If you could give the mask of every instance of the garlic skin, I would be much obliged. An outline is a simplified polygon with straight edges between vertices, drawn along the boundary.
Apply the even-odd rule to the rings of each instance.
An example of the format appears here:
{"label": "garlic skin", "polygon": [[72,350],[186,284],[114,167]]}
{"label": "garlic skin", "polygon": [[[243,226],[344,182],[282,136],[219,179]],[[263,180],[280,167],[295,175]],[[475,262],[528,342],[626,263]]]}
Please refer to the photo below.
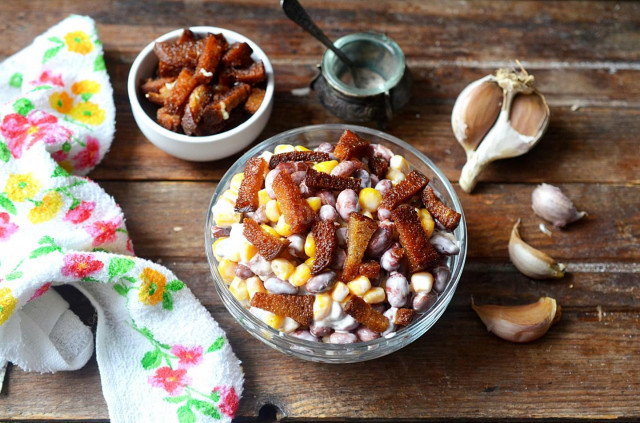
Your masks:
{"label": "garlic skin", "polygon": [[519,232],[520,219],[519,218],[512,230],[508,246],[509,256],[513,264],[520,272],[529,277],[535,279],[558,279],[564,276],[565,265],[561,263],[557,263],[556,260],[545,253],[532,247],[521,239]]}
{"label": "garlic skin", "polygon": [[578,211],[572,202],[559,188],[549,184],[543,183],[533,190],[532,195],[532,208],[535,214],[551,223],[556,227],[561,228],[568,224],[576,221],[588,214],[583,211]]}
{"label": "garlic skin", "polygon": [[555,299],[548,297],[542,297],[536,302],[531,304],[516,306],[486,305],[478,306],[472,301],[472,307],[476,312],[489,331],[501,338],[511,342],[522,343],[530,342],[540,338],[547,332],[551,325],[559,321],[561,314],[561,308],[557,304]]}
{"label": "garlic skin", "polygon": [[467,157],[467,161],[462,170],[459,182],[462,189],[468,193],[472,191],[482,170],[491,162],[500,159],[519,156],[529,151],[541,138],[548,127],[550,111],[545,99],[534,87],[534,77],[524,70],[518,71],[507,69],[500,69],[493,75],[488,75],[468,85],[458,96],[452,112],[452,127],[455,137],[465,150]]}

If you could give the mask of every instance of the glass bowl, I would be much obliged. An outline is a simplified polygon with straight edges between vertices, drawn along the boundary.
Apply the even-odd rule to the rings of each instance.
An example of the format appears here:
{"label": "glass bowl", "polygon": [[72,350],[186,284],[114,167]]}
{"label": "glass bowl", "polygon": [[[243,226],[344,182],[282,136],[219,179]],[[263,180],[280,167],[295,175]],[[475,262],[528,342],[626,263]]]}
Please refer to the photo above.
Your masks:
{"label": "glass bowl", "polygon": [[[444,312],[455,291],[464,267],[467,249],[467,234],[465,217],[459,200],[451,184],[435,164],[419,151],[402,140],[380,131],[360,126],[340,124],[321,124],[293,129],[274,136],[254,146],[233,164],[223,177],[212,197],[206,219],[204,234],[206,252],[215,287],[225,306],[234,317],[250,334],[278,351],[305,360],[330,363],[349,363],[365,361],[381,357],[398,350],[414,341],[431,328]],[[388,147],[396,154],[403,155],[413,168],[428,176],[431,183],[441,194],[445,203],[463,215],[459,224],[453,234],[460,247],[459,255],[447,257],[447,265],[451,271],[450,278],[443,292],[439,294],[437,300],[426,312],[418,315],[407,327],[400,329],[391,336],[350,344],[331,344],[302,340],[274,329],[254,316],[234,298],[218,271],[218,262],[215,257],[212,246],[214,240],[210,229],[215,223],[211,209],[225,190],[229,188],[232,176],[243,171],[247,160],[252,157],[260,155],[265,150],[272,152],[277,144],[302,145],[312,149],[323,142],[336,143],[345,129],[349,129],[372,143],[377,143]]]}

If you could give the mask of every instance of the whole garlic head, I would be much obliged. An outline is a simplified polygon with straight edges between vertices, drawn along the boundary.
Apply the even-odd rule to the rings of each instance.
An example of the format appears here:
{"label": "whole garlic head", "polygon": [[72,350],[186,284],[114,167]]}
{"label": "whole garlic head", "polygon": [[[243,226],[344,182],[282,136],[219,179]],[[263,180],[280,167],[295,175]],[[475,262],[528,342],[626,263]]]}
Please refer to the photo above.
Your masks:
{"label": "whole garlic head", "polygon": [[466,86],[457,99],[452,112],[452,128],[457,140],[465,150],[467,157],[467,162],[462,170],[459,182],[462,189],[468,192],[472,191],[482,170],[494,160],[519,156],[529,151],[541,138],[548,127],[550,112],[544,96],[534,88],[534,77],[522,69],[518,71],[507,69],[500,69],[493,75],[488,75]]}

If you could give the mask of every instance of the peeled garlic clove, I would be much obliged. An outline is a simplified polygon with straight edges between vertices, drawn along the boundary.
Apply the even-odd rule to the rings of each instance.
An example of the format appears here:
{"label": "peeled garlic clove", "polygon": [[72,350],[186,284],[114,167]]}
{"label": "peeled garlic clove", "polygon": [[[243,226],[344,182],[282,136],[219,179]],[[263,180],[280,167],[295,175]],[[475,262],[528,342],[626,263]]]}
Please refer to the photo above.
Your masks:
{"label": "peeled garlic clove", "polygon": [[585,216],[587,213],[583,211],[578,211],[571,201],[559,188],[549,184],[543,183],[534,189],[532,193],[532,208],[535,214],[548,221],[557,227],[563,227],[568,224],[578,220]]}
{"label": "peeled garlic clove", "polygon": [[[452,112],[452,128],[457,139],[467,153],[467,162],[462,170],[459,181],[461,188],[467,192],[472,191],[482,170],[491,162],[500,159],[518,156],[528,152],[541,138],[548,127],[550,112],[545,99],[533,86],[534,78],[523,69],[519,71],[500,69],[493,75],[489,75],[471,83],[459,95]],[[497,88],[503,97],[499,99]],[[499,112],[496,119],[495,113],[498,108]]]}
{"label": "peeled garlic clove", "polygon": [[512,230],[508,248],[510,258],[515,267],[522,273],[527,276],[534,279],[547,279],[554,278],[558,279],[564,276],[565,265],[561,263],[557,263],[554,259],[545,253],[530,246],[521,239],[518,229],[520,222],[519,218]]}
{"label": "peeled garlic clove", "polygon": [[533,341],[541,337],[547,332],[551,325],[555,323],[560,319],[561,313],[560,308],[556,303],[555,299],[547,297],[542,297],[536,302],[531,304],[516,306],[486,305],[478,306],[472,301],[472,306],[489,331],[501,338],[513,342],[524,343]]}

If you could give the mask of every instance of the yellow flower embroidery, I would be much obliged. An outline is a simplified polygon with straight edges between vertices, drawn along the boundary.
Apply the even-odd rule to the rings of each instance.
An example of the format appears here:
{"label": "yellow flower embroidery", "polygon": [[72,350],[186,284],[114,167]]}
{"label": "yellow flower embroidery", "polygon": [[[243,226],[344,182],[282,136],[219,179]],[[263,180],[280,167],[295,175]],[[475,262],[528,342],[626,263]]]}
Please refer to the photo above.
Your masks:
{"label": "yellow flower embroidery", "polygon": [[100,84],[95,81],[91,80],[84,80],[76,82],[72,86],[72,90],[73,94],[77,95],[86,94],[95,94],[99,92],[101,88]]}
{"label": "yellow flower embroidery", "polygon": [[52,94],[49,99],[51,107],[58,112],[63,114],[67,114],[72,110],[73,100],[66,92],[62,91],[63,92],[57,92]]}
{"label": "yellow flower embroidery", "polygon": [[31,172],[24,174],[10,174],[5,189],[8,198],[13,201],[18,202],[22,202],[28,198],[32,198],[42,187],[41,182],[34,178]]}
{"label": "yellow flower embroidery", "polygon": [[156,270],[149,268],[144,268],[142,273],[140,275],[141,280],[143,281],[140,288],[139,295],[140,302],[146,305],[154,305],[162,301],[166,283],[166,277]]}
{"label": "yellow flower embroidery", "polygon": [[0,288],[0,325],[4,324],[9,318],[12,314],[18,302],[16,298],[11,294],[11,290],[8,288]]}
{"label": "yellow flower embroidery", "polygon": [[72,108],[71,113],[72,118],[81,122],[93,125],[99,125],[103,122],[105,118],[105,114],[104,110],[99,108],[97,104],[89,102],[78,103],[78,104]]}
{"label": "yellow flower embroidery", "polygon": [[89,36],[83,31],[75,31],[69,33],[65,35],[64,39],[68,47],[69,51],[78,53],[84,55],[90,53],[93,49],[93,45],[90,40]]}
{"label": "yellow flower embroidery", "polygon": [[62,207],[63,203],[61,195],[57,192],[53,191],[46,194],[38,205],[29,211],[28,216],[29,221],[34,224],[42,223],[50,220],[54,218]]}

